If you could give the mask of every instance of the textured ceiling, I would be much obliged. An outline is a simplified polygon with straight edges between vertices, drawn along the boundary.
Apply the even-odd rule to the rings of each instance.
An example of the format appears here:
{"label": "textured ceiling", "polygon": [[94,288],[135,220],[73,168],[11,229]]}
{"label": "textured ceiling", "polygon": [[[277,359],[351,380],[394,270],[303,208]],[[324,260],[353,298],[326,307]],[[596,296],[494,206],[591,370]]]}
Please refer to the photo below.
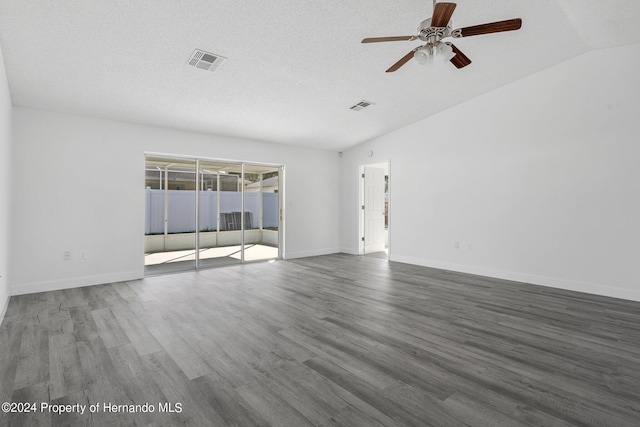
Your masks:
{"label": "textured ceiling", "polygon": [[[459,0],[453,19],[454,28],[518,17],[524,20],[520,31],[459,39],[455,43],[474,63],[459,71],[449,63],[426,68],[412,61],[395,73],[384,73],[387,68],[420,43],[414,41],[361,45],[363,37],[415,34],[418,23],[432,14],[431,0],[222,1],[218,0],[0,0],[0,39],[14,105],[82,114],[134,122],[334,150],[340,150],[416,121],[589,50],[625,44],[640,43],[640,2],[633,0],[487,0],[481,1]],[[229,58],[214,74],[185,65],[196,47]],[[363,99],[374,102],[374,106],[356,113],[347,108]]]}

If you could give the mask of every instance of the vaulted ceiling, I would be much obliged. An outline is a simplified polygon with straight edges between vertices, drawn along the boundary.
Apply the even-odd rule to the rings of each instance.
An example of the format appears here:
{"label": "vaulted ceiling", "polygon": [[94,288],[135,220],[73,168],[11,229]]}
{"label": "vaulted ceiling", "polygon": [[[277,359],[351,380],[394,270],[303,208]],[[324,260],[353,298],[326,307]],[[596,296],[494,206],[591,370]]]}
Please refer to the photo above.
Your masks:
{"label": "vaulted ceiling", "polygon": [[[524,24],[519,31],[458,39],[454,42],[474,63],[460,70],[447,63],[426,67],[412,61],[393,74],[384,71],[420,43],[416,41],[367,44],[359,43],[365,37],[415,34],[418,24],[433,13],[431,0],[224,1],[220,0],[0,0],[0,40],[14,105],[74,113],[154,125],[328,149],[341,150],[416,121],[592,49],[640,43],[640,2],[633,0],[483,0],[458,0],[453,19],[454,28],[520,17]],[[213,73],[187,66],[187,62],[196,48],[229,58]],[[348,108],[363,99],[376,104],[356,113]]]}

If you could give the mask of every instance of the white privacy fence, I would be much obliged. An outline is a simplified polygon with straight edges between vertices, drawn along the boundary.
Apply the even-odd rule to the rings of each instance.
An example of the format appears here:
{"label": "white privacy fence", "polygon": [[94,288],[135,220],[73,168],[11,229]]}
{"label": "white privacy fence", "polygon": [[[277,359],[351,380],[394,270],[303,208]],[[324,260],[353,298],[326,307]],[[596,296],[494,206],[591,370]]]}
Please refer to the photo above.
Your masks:
{"label": "white privacy fence", "polygon": [[[195,191],[173,190],[167,190],[168,210],[167,215],[168,233],[187,233],[195,231]],[[262,228],[278,227],[278,193],[245,192],[245,229],[260,228],[260,203],[262,199]],[[146,213],[145,234],[164,234],[165,204],[165,190],[146,189]],[[221,191],[220,196],[220,231],[240,230],[240,213],[242,209],[242,192]],[[215,231],[217,227],[217,191],[199,191],[199,211],[200,231]]]}

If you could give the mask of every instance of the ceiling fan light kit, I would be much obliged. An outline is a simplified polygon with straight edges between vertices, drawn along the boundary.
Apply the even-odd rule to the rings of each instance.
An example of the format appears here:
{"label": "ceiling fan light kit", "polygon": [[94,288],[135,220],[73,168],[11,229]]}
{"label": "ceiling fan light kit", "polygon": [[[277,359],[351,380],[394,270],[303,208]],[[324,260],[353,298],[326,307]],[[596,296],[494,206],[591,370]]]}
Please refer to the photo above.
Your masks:
{"label": "ceiling fan light kit", "polygon": [[444,62],[450,61],[455,55],[453,49],[449,43],[438,41],[439,42],[427,44],[417,49],[414,53],[414,57],[419,64],[424,65],[432,64],[436,60]]}
{"label": "ceiling fan light kit", "polygon": [[461,28],[453,29],[451,18],[456,7],[456,3],[438,3],[434,2],[433,16],[422,21],[418,27],[417,36],[401,36],[366,38],[361,43],[371,43],[395,41],[413,41],[418,39],[426,43],[415,48],[389,68],[385,72],[394,72],[408,62],[411,58],[415,58],[417,62],[424,65],[433,63],[435,59],[451,62],[457,68],[463,68],[470,64],[471,60],[452,43],[443,41],[446,37],[460,38],[478,35],[517,30],[521,28],[522,20],[518,18]]}

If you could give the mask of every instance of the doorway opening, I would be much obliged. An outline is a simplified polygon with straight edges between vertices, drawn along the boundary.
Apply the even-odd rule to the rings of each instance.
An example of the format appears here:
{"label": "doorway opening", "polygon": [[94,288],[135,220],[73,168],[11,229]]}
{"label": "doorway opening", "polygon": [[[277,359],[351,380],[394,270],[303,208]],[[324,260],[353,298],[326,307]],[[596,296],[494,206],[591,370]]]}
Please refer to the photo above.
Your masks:
{"label": "doorway opening", "polygon": [[360,171],[361,175],[360,196],[360,230],[361,242],[359,253],[373,257],[389,259],[389,175],[389,162],[385,162],[361,166]]}
{"label": "doorway opening", "polygon": [[169,157],[148,154],[145,158],[145,274],[150,275],[236,264],[253,261],[281,259],[283,254],[282,193],[284,167],[277,165],[224,161],[199,158]]}

